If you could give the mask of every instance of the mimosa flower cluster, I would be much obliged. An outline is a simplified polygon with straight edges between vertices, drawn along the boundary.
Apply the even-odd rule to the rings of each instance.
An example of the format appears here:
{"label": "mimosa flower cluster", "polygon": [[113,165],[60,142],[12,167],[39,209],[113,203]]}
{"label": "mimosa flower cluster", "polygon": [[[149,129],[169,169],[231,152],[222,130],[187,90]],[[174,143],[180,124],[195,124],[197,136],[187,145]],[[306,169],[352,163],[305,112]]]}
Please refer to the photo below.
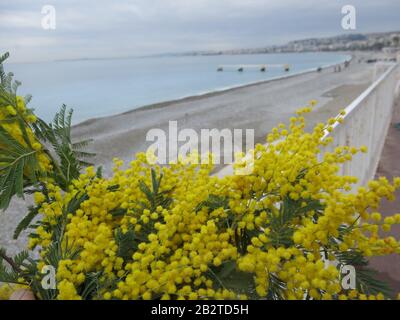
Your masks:
{"label": "mimosa flower cluster", "polygon": [[304,113],[311,111],[311,106],[301,109],[288,125],[280,124],[267,136],[267,145],[256,145],[253,174],[245,176],[234,175],[221,178],[212,175],[212,165],[192,164],[182,160],[167,167],[150,166],[145,154],[140,154],[128,165],[115,158],[114,174],[109,178],[104,178],[91,166],[77,179],[73,180],[66,193],[55,183],[47,182],[45,192],[35,193],[35,201],[43,218],[30,239],[30,248],[40,247],[41,258],[38,262],[38,271],[46,264],[53,264],[57,271],[57,286],[55,297],[61,299],[300,299],[387,299],[383,293],[366,289],[363,285],[347,290],[342,287],[339,269],[326,262],[348,260],[355,256],[360,262],[366,257],[400,253],[399,239],[385,235],[393,224],[400,224],[400,213],[382,219],[379,209],[380,201],[384,198],[392,200],[396,189],[400,187],[400,177],[390,181],[384,178],[369,182],[367,186],[355,189],[356,177],[338,175],[340,166],[351,160],[356,153],[368,151],[363,147],[339,146],[332,152],[324,151],[333,139],[324,137],[336,122],[342,122],[344,112],[324,124],[319,124],[310,132],[305,130]]}
{"label": "mimosa flower cluster", "polygon": [[[0,106],[0,118],[1,128],[6,132],[2,132],[2,135],[7,134],[17,141],[23,147],[31,150],[31,155],[37,159],[38,166],[37,170],[40,170],[44,172],[51,170],[52,168],[50,160],[43,150],[43,147],[36,137],[32,129],[32,125],[37,121],[37,117],[33,114],[32,110],[28,109],[26,106],[24,98],[20,96],[16,96],[15,101],[13,101],[13,105],[10,104],[5,106]],[[2,155],[7,153],[12,154],[12,150],[8,146],[8,144],[3,142],[0,139],[0,148]],[[28,177],[30,173],[28,172],[23,173]]]}

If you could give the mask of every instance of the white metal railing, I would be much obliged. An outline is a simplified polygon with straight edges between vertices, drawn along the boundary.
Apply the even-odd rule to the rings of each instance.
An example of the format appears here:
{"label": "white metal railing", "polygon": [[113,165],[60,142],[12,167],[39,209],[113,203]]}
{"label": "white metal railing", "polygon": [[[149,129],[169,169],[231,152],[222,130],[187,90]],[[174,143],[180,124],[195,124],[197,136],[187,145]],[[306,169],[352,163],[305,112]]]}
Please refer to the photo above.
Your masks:
{"label": "white metal railing", "polygon": [[[355,187],[363,185],[374,177],[380,158],[389,126],[391,122],[393,105],[396,94],[400,93],[400,63],[394,64],[386,65],[386,69],[373,84],[369,87],[345,109],[346,113],[343,124],[336,123],[333,127],[333,131],[329,133],[324,137],[331,136],[335,141],[326,147],[321,154],[332,151],[338,146],[352,146],[356,147],[367,146],[368,150],[367,154],[361,153],[354,156],[353,161],[347,162],[341,166],[339,174],[354,176],[358,178],[358,182]],[[231,164],[218,171],[215,175],[220,177],[234,173]]]}
{"label": "white metal railing", "polygon": [[366,90],[345,109],[346,113],[343,124],[335,124],[332,132],[326,135],[334,138],[334,143],[327,147],[325,151],[331,151],[338,146],[352,146],[359,147],[363,145],[368,146],[368,153],[355,155],[353,161],[343,164],[340,169],[340,174],[345,175],[356,176],[359,180],[356,186],[364,184],[374,177],[380,158],[388,130],[392,117],[392,112],[400,68],[400,63],[392,65]]}

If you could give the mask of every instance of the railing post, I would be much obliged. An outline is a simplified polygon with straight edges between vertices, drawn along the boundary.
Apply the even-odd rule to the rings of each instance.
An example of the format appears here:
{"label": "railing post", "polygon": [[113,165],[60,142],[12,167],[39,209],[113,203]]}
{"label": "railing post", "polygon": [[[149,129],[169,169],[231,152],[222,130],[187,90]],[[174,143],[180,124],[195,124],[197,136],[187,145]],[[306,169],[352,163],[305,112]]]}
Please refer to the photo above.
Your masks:
{"label": "railing post", "polygon": [[395,88],[395,96],[396,98],[400,96],[400,52],[397,57],[397,68],[395,77],[396,81]]}

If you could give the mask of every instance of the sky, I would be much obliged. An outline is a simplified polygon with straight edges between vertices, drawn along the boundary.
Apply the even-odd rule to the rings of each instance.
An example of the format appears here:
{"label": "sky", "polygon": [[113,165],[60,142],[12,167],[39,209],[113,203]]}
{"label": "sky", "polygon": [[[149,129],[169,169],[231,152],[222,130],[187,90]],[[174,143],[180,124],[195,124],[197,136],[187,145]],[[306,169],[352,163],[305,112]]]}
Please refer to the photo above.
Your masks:
{"label": "sky", "polygon": [[[200,50],[215,50],[260,47],[276,44],[283,44],[291,40],[313,37],[331,36],[352,32],[359,33],[400,30],[400,0],[394,0],[56,0],[0,0],[0,54],[8,50],[11,55],[10,62],[24,62],[66,59],[119,57]],[[349,4],[356,8],[356,31],[343,30],[341,26],[342,7]],[[42,22],[45,15],[41,12],[44,5],[51,5],[55,8],[56,18],[56,29],[43,29]]]}

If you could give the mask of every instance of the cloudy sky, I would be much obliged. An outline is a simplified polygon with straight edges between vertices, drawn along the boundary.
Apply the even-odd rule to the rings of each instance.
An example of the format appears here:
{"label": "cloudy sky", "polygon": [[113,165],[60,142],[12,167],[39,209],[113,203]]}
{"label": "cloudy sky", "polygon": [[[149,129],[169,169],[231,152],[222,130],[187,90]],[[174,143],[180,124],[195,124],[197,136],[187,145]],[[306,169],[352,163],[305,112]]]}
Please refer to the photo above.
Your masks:
{"label": "cloudy sky", "polygon": [[[347,32],[341,28],[342,6],[349,4],[355,5],[357,16],[357,32],[391,31],[400,29],[400,0],[394,0],[56,0],[0,0],[0,52],[10,51],[13,61],[34,61],[90,57],[114,57],[197,50],[222,49],[257,47],[274,44],[282,44],[293,39],[335,35]],[[46,30],[42,28],[43,15],[41,11],[44,5],[53,5],[56,10],[56,30]]]}

